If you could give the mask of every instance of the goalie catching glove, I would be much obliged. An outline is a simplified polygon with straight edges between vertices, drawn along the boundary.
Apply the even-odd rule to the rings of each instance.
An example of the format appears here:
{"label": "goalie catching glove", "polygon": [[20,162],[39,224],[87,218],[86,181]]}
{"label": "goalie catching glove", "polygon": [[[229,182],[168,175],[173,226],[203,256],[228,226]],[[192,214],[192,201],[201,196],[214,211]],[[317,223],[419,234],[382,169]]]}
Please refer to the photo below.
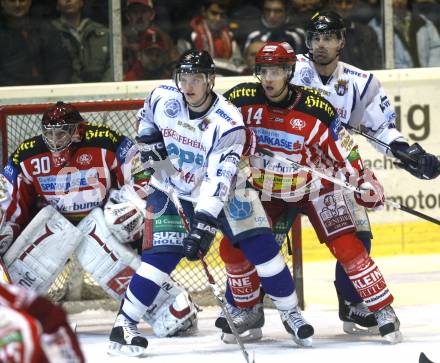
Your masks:
{"label": "goalie catching glove", "polygon": [[363,191],[363,193],[354,193],[355,200],[359,205],[372,209],[377,208],[384,205],[385,199],[384,194],[384,190],[382,186],[377,179],[372,171],[368,169],[366,169],[361,172],[357,181],[357,187]]}
{"label": "goalie catching glove", "polygon": [[433,179],[440,175],[440,162],[436,156],[426,152],[417,142],[410,146],[408,144],[401,142],[394,142],[389,145],[393,154],[400,162],[395,164],[406,170],[411,174],[421,179]]}
{"label": "goalie catching glove", "polygon": [[216,235],[218,224],[214,217],[213,217],[201,212],[196,212],[192,220],[191,229],[187,237],[183,240],[184,254],[188,260],[193,261],[197,260],[200,252],[203,256],[207,253]]}

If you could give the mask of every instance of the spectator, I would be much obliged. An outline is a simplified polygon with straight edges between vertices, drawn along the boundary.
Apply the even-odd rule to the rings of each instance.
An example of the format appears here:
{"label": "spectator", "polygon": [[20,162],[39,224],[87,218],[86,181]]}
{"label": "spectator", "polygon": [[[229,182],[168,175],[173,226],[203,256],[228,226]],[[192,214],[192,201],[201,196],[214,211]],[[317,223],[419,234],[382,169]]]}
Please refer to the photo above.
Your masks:
{"label": "spectator", "polygon": [[143,80],[164,79],[168,79],[172,77],[172,71],[174,63],[172,59],[172,55],[167,51],[166,46],[158,34],[149,32],[145,35],[139,44],[139,49],[137,53],[137,57],[134,61],[132,68],[125,73],[124,80],[126,81]]}
{"label": "spectator", "polygon": [[60,33],[66,48],[69,52],[72,62],[73,71],[72,78],[72,82],[76,83],[87,82],[111,81],[113,78],[111,73],[109,43],[109,31],[105,26],[90,19],[82,17],[82,11],[84,4],[84,0],[57,0],[57,9],[61,16],[51,22]]}
{"label": "spectator", "polygon": [[182,52],[190,49],[205,50],[209,52],[213,58],[219,75],[237,75],[242,73],[244,69],[244,61],[240,50],[238,44],[235,39],[227,24],[227,8],[224,0],[205,0],[201,8],[201,14],[194,17],[190,22],[190,28],[186,35],[178,40],[178,50]]}
{"label": "spectator", "polygon": [[2,15],[0,22],[0,42],[1,46],[0,61],[0,86],[9,86],[66,83],[70,82],[72,70],[70,57],[59,35],[50,23],[29,17],[29,10],[32,4],[32,0],[0,0]]}
{"label": "spectator", "polygon": [[252,42],[245,48],[244,53],[244,57],[246,64],[247,67],[243,73],[243,75],[252,75],[254,71],[255,65],[255,57],[258,51],[262,48],[265,43],[266,42],[264,42],[260,40],[256,40]]}
{"label": "spectator", "polygon": [[438,31],[440,31],[440,4],[435,0],[414,0],[412,3],[412,7],[413,11],[425,17],[434,23]]}
{"label": "spectator", "polygon": [[306,24],[311,17],[318,11],[322,9],[324,5],[324,0],[290,0],[289,14],[288,19],[290,26],[299,28],[304,29]]}
{"label": "spectator", "polygon": [[259,27],[260,22],[261,12],[260,6],[255,5],[253,1],[240,0],[236,0],[231,8],[230,23],[230,28],[233,32],[236,40],[240,47],[240,49],[244,51],[244,47],[248,34]]}
{"label": "spectator", "polygon": [[[169,55],[172,61],[176,60],[178,56],[176,48],[170,36],[154,24],[155,14],[154,5],[152,0],[128,0],[125,14],[127,23],[123,29],[123,45],[124,67],[125,72],[131,71],[140,57],[139,53],[141,49],[141,44],[145,44],[144,38],[149,39],[160,39],[161,46]],[[156,43],[159,41],[155,40],[152,42]]]}
{"label": "spectator", "polygon": [[[427,67],[436,66],[440,66],[440,36],[434,24],[426,18],[418,14],[409,12],[407,0],[393,0],[392,4],[394,17],[393,21],[394,27],[394,54],[395,68]],[[379,17],[375,17],[369,23],[376,32],[379,40],[379,44],[383,46],[382,22]]]}
{"label": "spectator", "polygon": [[250,33],[247,38],[245,44],[246,49],[250,43],[256,40],[260,40],[264,42],[270,41],[285,42],[289,43],[297,53],[302,53],[306,50],[304,42],[304,30],[297,28],[288,28],[288,8],[289,4],[287,0],[264,0],[263,3],[260,28]]}
{"label": "spectator", "polygon": [[330,0],[328,5],[329,9],[335,11],[344,19],[346,28],[345,43],[343,51],[340,56],[340,60],[365,70],[382,69],[382,54],[380,46],[378,42],[377,36],[373,28],[354,19],[358,1],[356,0]]}

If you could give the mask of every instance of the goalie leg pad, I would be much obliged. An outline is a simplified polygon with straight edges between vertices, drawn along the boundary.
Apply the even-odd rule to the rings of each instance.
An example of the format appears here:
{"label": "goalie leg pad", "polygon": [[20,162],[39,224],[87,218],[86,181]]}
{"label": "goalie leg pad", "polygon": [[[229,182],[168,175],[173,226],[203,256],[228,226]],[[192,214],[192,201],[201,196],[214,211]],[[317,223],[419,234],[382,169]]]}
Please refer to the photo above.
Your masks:
{"label": "goalie leg pad", "polygon": [[104,219],[104,215],[101,208],[96,208],[78,224],[78,227],[85,235],[82,242],[75,251],[77,257],[82,267],[91,274],[92,278],[112,297],[118,300],[121,300],[125,291],[134,272],[140,265],[140,259],[135,252],[125,245],[121,244],[115,236],[109,230]]}
{"label": "goalie leg pad", "polygon": [[63,216],[51,206],[46,206],[39,212],[22,232],[12,245],[4,256],[4,260],[11,278],[14,283],[34,290],[40,294],[45,294],[62,270],[69,257],[82,240],[82,232],[74,226]]}
{"label": "goalie leg pad", "polygon": [[132,284],[127,291],[122,310],[125,315],[138,322],[143,310],[147,312],[141,317],[151,325],[155,334],[160,337],[179,335],[189,335],[197,329],[197,309],[184,289],[175,283],[168,274],[162,271],[150,263],[143,262],[140,267],[136,272],[139,276],[151,282],[159,287],[158,292],[151,303],[147,307],[131,291]]}
{"label": "goalie leg pad", "polygon": [[156,315],[157,316],[152,325],[153,330],[156,335],[160,337],[170,337],[178,335],[192,335],[197,329],[197,308],[186,291],[183,291],[172,299],[172,304],[165,307],[160,308]]}

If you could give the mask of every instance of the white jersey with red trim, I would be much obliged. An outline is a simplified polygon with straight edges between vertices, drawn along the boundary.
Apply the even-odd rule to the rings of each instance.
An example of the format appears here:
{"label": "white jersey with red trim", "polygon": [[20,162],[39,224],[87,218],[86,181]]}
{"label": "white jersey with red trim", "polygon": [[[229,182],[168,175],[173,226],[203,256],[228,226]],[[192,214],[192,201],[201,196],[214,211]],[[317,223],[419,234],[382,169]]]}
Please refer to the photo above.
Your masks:
{"label": "white jersey with red trim", "polygon": [[[236,173],[238,162],[241,156],[245,140],[244,124],[239,110],[231,104],[222,96],[215,93],[213,103],[207,111],[198,117],[190,118],[189,110],[182,94],[170,81],[154,89],[147,97],[143,108],[138,112],[139,126],[139,135],[151,135],[158,131],[162,134],[171,166],[171,171],[168,162],[159,163],[155,169],[157,173],[165,172],[178,196],[186,200],[197,201],[195,208],[196,212],[202,210],[214,216],[219,214],[229,193],[232,180]],[[156,185],[154,180],[158,178],[152,178],[152,185],[162,189],[162,185]]]}
{"label": "white jersey with red trim", "polygon": [[[379,80],[370,72],[364,71],[349,64],[339,61],[334,72],[324,84],[316,69],[314,64],[307,55],[299,54],[297,58],[295,73],[291,83],[297,85],[308,87],[317,91],[333,105],[337,111],[341,122],[357,128],[361,125],[363,131],[389,145],[392,141],[408,142],[396,128],[395,124],[396,114]],[[388,150],[372,141],[372,146],[382,153],[386,154]],[[393,155],[388,152],[389,157]]]}
{"label": "white jersey with red trim", "polygon": [[[229,90],[225,95],[230,101],[240,108],[247,125],[252,128],[257,137],[257,148],[267,149],[283,157],[292,159],[298,163],[316,169],[327,169],[333,176],[336,171],[343,168],[350,174],[357,174],[362,168],[362,164],[355,141],[341,125],[337,113],[330,103],[320,96],[317,92],[290,85],[288,99],[282,104],[271,104],[264,95],[264,91],[260,84],[254,83],[242,83]],[[311,194],[320,192],[328,188],[333,188],[333,184],[310,173],[299,171],[292,165],[282,163],[266,155],[250,156],[253,183],[255,187],[278,198],[293,198],[299,200]]]}

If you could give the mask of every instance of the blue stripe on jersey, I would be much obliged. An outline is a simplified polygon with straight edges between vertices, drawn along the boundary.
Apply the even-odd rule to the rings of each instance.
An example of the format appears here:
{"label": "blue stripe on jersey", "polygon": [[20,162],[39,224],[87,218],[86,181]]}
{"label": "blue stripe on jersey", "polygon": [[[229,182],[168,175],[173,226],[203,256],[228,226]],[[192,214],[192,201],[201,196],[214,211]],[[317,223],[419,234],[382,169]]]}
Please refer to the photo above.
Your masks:
{"label": "blue stripe on jersey", "polygon": [[370,74],[369,78],[360,97],[361,101],[366,92],[367,88],[368,88],[371,81],[373,77],[373,76],[374,75]]}
{"label": "blue stripe on jersey", "polygon": [[352,104],[351,113],[354,109],[356,104],[356,91],[354,83],[352,84],[353,90],[353,100]]}

